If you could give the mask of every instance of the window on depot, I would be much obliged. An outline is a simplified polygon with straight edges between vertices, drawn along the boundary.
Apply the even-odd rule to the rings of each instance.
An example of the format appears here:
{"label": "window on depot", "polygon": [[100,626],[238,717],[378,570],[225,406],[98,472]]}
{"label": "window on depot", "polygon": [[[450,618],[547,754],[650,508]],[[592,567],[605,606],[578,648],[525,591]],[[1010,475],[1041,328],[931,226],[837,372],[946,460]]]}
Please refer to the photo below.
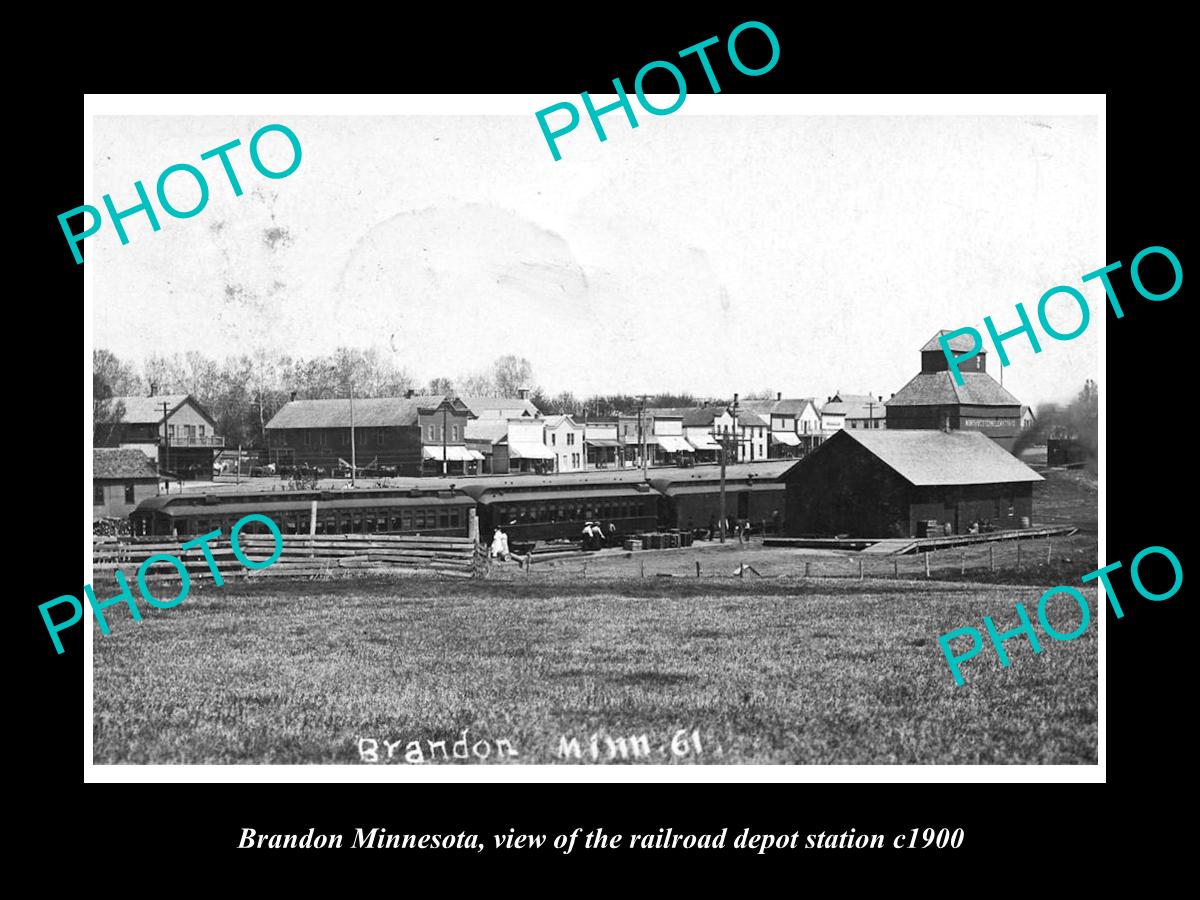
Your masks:
{"label": "window on depot", "polygon": [[135,501],[135,487],[133,483],[126,483],[124,487],[124,496],[126,504],[133,504]]}
{"label": "window on depot", "polygon": [[104,488],[102,484],[94,481],[93,488],[93,495],[94,503],[101,504],[105,502],[104,492]]}

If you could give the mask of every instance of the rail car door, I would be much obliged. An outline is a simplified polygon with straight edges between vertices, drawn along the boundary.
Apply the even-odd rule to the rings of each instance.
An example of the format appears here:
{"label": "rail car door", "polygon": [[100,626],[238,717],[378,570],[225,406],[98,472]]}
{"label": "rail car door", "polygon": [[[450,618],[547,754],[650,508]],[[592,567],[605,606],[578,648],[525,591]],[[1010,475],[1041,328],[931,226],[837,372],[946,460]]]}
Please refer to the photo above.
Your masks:
{"label": "rail car door", "polygon": [[737,518],[748,520],[750,515],[750,491],[740,491],[737,495]]}

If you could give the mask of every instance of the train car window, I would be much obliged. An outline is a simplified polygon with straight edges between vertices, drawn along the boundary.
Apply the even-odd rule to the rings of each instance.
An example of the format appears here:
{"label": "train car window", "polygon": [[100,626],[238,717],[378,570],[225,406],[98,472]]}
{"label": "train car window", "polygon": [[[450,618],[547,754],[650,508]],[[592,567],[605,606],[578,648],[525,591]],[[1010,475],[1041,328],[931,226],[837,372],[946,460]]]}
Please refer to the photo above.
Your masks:
{"label": "train car window", "polygon": [[185,518],[180,518],[175,521],[175,527],[179,535],[190,534],[189,527],[189,520]]}
{"label": "train car window", "polygon": [[460,511],[458,508],[454,508],[449,511],[449,527],[453,528],[457,528],[461,527],[460,522]]}
{"label": "train car window", "polygon": [[420,530],[425,528],[425,512],[423,508],[413,510],[413,530]]}
{"label": "train car window", "polygon": [[399,512],[392,512],[390,515],[390,526],[389,530],[394,532],[402,530],[401,515]]}
{"label": "train car window", "polygon": [[402,511],[401,515],[402,517],[402,531],[409,531],[413,530],[412,511],[407,509]]}
{"label": "train car window", "polygon": [[365,515],[365,533],[376,533],[376,514],[372,511],[368,511]]}
{"label": "train car window", "polygon": [[548,514],[546,504],[538,504],[537,509],[537,520],[540,522],[548,521]]}
{"label": "train car window", "polygon": [[354,512],[351,514],[352,520],[352,527],[351,529],[353,533],[359,534],[363,533],[363,517],[361,512]]}
{"label": "train car window", "polygon": [[439,528],[445,529],[449,527],[449,510],[445,508],[440,508],[438,518],[439,524]]}

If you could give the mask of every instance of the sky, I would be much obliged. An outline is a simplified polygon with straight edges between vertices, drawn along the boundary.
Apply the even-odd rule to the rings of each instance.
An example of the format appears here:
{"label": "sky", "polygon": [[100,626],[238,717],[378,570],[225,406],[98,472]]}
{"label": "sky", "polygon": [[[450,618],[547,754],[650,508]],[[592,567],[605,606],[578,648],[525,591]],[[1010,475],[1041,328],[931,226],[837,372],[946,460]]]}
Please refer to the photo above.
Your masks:
{"label": "sky", "polygon": [[[1027,404],[1069,399],[1096,370],[1103,287],[1079,277],[1104,265],[1098,209],[1098,125],[1093,117],[665,116],[632,130],[617,113],[602,144],[586,123],[560,142],[563,160],[553,161],[530,108],[529,116],[97,116],[94,121],[96,207],[107,192],[119,210],[137,203],[132,182],[140,179],[152,197],[159,172],[180,161],[200,167],[210,185],[209,205],[193,218],[173,219],[159,210],[160,232],[141,213],[124,220],[131,243],[121,246],[109,221],[85,246],[94,281],[93,343],[137,364],[148,354],[198,350],[216,358],[266,347],[307,358],[342,346],[379,347],[421,381],[479,371],[506,352],[529,358],[537,385],[554,394],[682,392],[715,397],[771,389],[790,397],[896,393],[919,369],[919,349],[939,328],[982,327],[987,314],[1004,330],[1017,326],[1017,301],[1035,318],[1038,298],[1055,285],[1072,285],[1089,297],[1094,324],[1069,343],[1045,339],[1037,357],[1022,337],[1009,343],[1004,385]],[[246,146],[256,129],[274,121],[290,126],[302,143],[302,164],[286,179],[265,179],[250,163]],[[236,138],[243,143],[229,154],[246,193],[235,198],[217,160],[201,161],[199,154]],[[263,161],[280,170],[291,160],[287,140],[273,133],[261,142]],[[192,206],[197,194],[187,175],[172,175],[167,194],[180,209]],[[1064,332],[1079,322],[1073,302],[1058,298],[1049,317]],[[999,378],[999,360],[990,352],[988,370]]]}

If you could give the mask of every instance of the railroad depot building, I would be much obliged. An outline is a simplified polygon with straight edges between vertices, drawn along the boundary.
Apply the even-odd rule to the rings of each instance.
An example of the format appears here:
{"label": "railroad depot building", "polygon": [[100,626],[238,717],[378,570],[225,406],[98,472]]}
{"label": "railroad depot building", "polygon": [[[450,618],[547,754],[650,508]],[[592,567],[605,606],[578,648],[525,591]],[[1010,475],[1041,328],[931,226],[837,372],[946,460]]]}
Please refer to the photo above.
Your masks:
{"label": "railroad depot building", "polygon": [[144,500],[158,495],[159,476],[155,465],[141,450],[114,448],[93,448],[93,517],[111,516],[125,517]]}
{"label": "railroad depot building", "polygon": [[351,426],[354,431],[354,453],[359,467],[394,466],[403,475],[446,474],[472,474],[484,455],[466,447],[466,426],[475,415],[458,399],[437,395],[416,395],[403,398],[307,400],[294,400],[284,405],[265,426],[271,461],[283,465],[306,466],[328,470],[349,464],[351,456]]}
{"label": "railroad depot building", "polygon": [[[938,332],[921,350],[921,371],[885,404],[888,429],[923,429],[977,431],[987,435],[1007,450],[1011,449],[1022,428],[1022,403],[986,372],[986,351],[960,363],[963,385],[956,384],[938,340],[947,331]],[[964,335],[950,340],[950,349],[957,354],[970,350],[973,345]]]}
{"label": "railroad depot building", "polygon": [[96,446],[137,450],[153,461],[159,472],[189,479],[212,480],[214,456],[224,445],[224,438],[218,435],[215,421],[205,408],[189,394],[112,397],[107,402],[115,420],[111,424],[100,426],[95,439]]}
{"label": "railroad depot building", "polygon": [[945,533],[968,534],[975,524],[981,530],[1029,527],[1032,517],[1032,489],[1042,478],[987,436],[974,431],[843,429],[782,475],[786,488],[786,533],[791,536],[916,537]]}

